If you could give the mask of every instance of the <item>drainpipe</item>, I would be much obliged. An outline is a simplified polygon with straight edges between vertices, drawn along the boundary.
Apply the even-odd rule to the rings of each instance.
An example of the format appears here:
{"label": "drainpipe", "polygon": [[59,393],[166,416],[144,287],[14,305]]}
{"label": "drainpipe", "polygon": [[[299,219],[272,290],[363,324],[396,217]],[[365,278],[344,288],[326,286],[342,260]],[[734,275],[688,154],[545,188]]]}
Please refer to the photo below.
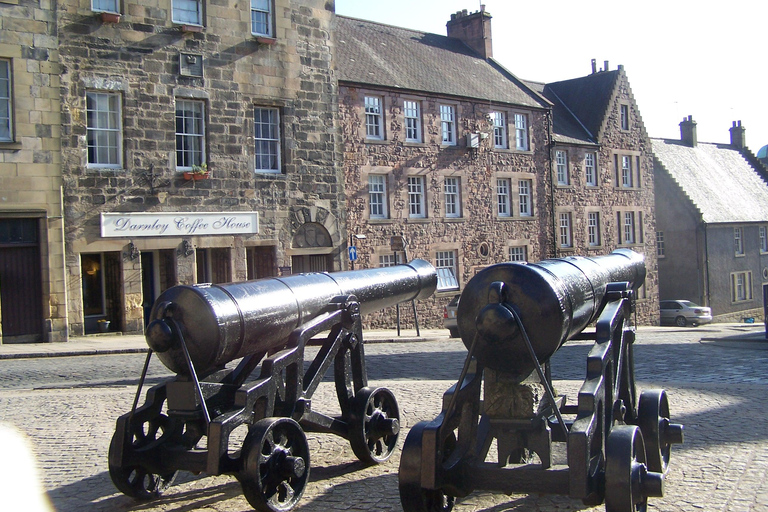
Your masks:
{"label": "drainpipe", "polygon": [[552,247],[550,255],[553,258],[558,256],[558,233],[556,221],[557,218],[555,208],[555,196],[554,198],[556,183],[556,172],[553,168],[552,164],[554,160],[553,153],[555,150],[555,146],[552,134],[551,119],[551,111],[546,112],[547,133],[549,140],[549,149],[548,154],[549,160],[548,164],[550,173],[550,190],[551,224],[553,237],[552,240]]}
{"label": "drainpipe", "polygon": [[708,239],[708,227],[705,221],[703,224],[704,230],[704,274],[705,288],[704,293],[701,297],[705,299],[705,305],[711,308],[710,291],[710,283],[709,262]]}

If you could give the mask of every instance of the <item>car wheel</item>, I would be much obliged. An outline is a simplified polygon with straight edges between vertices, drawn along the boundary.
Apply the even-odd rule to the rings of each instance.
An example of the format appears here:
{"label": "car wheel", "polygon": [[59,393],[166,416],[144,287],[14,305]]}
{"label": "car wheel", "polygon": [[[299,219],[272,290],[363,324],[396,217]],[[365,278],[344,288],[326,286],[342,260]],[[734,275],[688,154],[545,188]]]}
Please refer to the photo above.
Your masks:
{"label": "car wheel", "polygon": [[675,324],[679,327],[685,327],[687,324],[686,318],[682,316],[678,316],[675,320]]}
{"label": "car wheel", "polygon": [[699,325],[699,323],[695,321],[690,324],[694,327],[698,327]]}
{"label": "car wheel", "polygon": [[458,328],[451,328],[449,329],[450,337],[453,338],[458,338],[460,337],[459,333]]}

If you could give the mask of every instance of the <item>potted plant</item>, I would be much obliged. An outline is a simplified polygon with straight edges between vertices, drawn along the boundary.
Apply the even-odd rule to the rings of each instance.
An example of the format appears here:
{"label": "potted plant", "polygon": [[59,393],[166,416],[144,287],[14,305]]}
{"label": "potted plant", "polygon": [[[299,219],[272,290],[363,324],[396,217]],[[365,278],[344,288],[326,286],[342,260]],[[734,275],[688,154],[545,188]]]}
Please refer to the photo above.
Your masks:
{"label": "potted plant", "polygon": [[183,172],[183,176],[185,180],[196,180],[207,179],[209,175],[207,164],[204,163],[200,165],[192,165],[191,171],[187,171]]}
{"label": "potted plant", "polygon": [[97,321],[99,332],[104,333],[108,332],[109,330],[110,325],[110,321],[106,319],[100,319]]}

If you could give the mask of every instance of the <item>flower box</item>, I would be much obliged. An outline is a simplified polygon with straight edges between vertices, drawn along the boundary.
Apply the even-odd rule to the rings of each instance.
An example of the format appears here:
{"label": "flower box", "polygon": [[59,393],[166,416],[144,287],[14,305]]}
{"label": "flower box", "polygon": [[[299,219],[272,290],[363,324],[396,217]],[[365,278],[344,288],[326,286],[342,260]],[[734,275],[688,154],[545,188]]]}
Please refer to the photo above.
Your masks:
{"label": "flower box", "polygon": [[100,15],[102,22],[107,23],[119,23],[121,18],[121,14],[117,13],[107,12],[101,12]]}

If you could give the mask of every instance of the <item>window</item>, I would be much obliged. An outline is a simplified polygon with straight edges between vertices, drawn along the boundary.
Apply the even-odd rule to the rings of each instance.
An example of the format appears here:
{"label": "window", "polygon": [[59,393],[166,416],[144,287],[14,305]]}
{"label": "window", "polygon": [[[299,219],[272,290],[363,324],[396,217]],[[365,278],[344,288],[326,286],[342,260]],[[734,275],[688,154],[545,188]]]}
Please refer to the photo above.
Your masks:
{"label": "window", "polygon": [[507,148],[507,136],[506,117],[503,112],[491,112],[490,116],[492,120],[494,133],[494,148],[503,149]]}
{"label": "window", "polygon": [[599,212],[588,212],[587,220],[588,232],[588,246],[598,246],[601,244],[600,229],[600,217]]}
{"label": "window", "polygon": [[366,137],[369,139],[383,140],[382,108],[382,100],[380,97],[366,96],[365,101],[366,127]]}
{"label": "window", "polygon": [[734,233],[735,255],[744,255],[743,234],[743,229],[739,227],[734,228]]}
{"label": "window", "polygon": [[438,280],[437,287],[437,291],[446,290],[458,289],[459,285],[457,279],[456,262],[455,251],[437,251],[435,259],[435,267],[437,271]]}
{"label": "window", "polygon": [[528,217],[533,215],[531,196],[532,188],[532,180],[523,179],[518,181],[519,201],[519,212],[521,217]]}
{"label": "window", "polygon": [[515,123],[516,145],[516,149],[526,151],[529,149],[528,142],[528,127],[527,116],[523,114],[515,114]]}
{"label": "window", "polygon": [[408,191],[409,213],[409,217],[414,218],[422,218],[426,217],[425,206],[425,195],[424,178],[421,176],[412,176],[408,178]]}
{"label": "window", "polygon": [[621,129],[626,131],[629,130],[629,106],[624,104],[620,106],[620,115]]}
{"label": "window", "polygon": [[656,231],[656,243],[657,257],[665,257],[665,248],[664,235],[663,231]]}
{"label": "window", "polygon": [[394,254],[379,255],[379,267],[390,267],[401,263],[401,258],[399,253],[392,253]]}
{"label": "window", "polygon": [[182,24],[202,25],[202,2],[199,0],[172,0],[172,22]]}
{"label": "window", "polygon": [[567,155],[565,151],[557,150],[556,153],[557,183],[559,185],[569,185],[569,179],[567,163]]}
{"label": "window", "polygon": [[190,169],[194,166],[199,166],[205,163],[204,138],[204,105],[202,101],[182,100],[176,100],[176,169]]}
{"label": "window", "polygon": [[634,212],[618,212],[619,219],[620,231],[620,243],[627,244],[635,244],[635,217]]}
{"label": "window", "polygon": [[759,241],[760,253],[764,253],[768,252],[768,227],[764,226],[759,226]]}
{"label": "window", "polygon": [[122,163],[121,103],[119,94],[88,92],[86,96],[87,137],[88,151],[88,163],[90,167],[119,168]]}
{"label": "window", "polygon": [[516,246],[512,247],[509,247],[509,261],[518,261],[523,262],[527,261],[526,248],[525,246]]}
{"label": "window", "polygon": [[621,158],[622,165],[621,170],[621,186],[625,188],[631,188],[633,185],[632,174],[631,157],[624,154]]}
{"label": "window", "polygon": [[118,0],[92,0],[91,5],[91,10],[95,12],[100,12],[119,13]]}
{"label": "window", "polygon": [[585,155],[584,170],[585,168],[585,182],[587,186],[591,186],[593,187],[597,186],[596,156],[596,153],[592,152],[586,152]]}
{"label": "window", "polygon": [[386,176],[382,175],[369,175],[368,181],[369,203],[369,208],[370,218],[382,219],[387,218],[388,212],[387,206],[386,183]]}
{"label": "window", "polygon": [[455,107],[448,105],[440,105],[441,128],[442,136],[442,144],[447,145],[456,145],[456,122]]}
{"label": "window", "polygon": [[459,187],[460,183],[460,179],[456,177],[446,177],[444,181],[445,207],[445,216],[451,218],[457,218],[461,216]]}
{"label": "window", "polygon": [[271,0],[251,0],[251,6],[250,10],[251,14],[251,31],[253,35],[272,37],[271,6]]}
{"label": "window", "polygon": [[280,172],[281,168],[279,118],[279,113],[278,109],[272,108],[255,107],[254,112],[255,165],[255,170],[261,172]]}
{"label": "window", "polygon": [[559,214],[559,246],[562,248],[567,248],[572,247],[571,218],[571,214],[566,212]]}
{"label": "window", "polygon": [[731,283],[732,301],[735,302],[751,300],[753,299],[752,290],[752,277],[751,272],[736,272],[731,274]]}
{"label": "window", "polygon": [[497,199],[497,212],[499,217],[510,217],[511,215],[510,180],[505,178],[501,178],[496,181]]}
{"label": "window", "polygon": [[10,60],[4,59],[0,59],[0,141],[4,142],[8,142],[12,141],[12,120],[13,122],[12,112],[11,67]]}
{"label": "window", "polygon": [[405,100],[404,105],[405,131],[406,129],[405,138],[406,142],[421,142],[421,129],[420,104],[416,101]]}

